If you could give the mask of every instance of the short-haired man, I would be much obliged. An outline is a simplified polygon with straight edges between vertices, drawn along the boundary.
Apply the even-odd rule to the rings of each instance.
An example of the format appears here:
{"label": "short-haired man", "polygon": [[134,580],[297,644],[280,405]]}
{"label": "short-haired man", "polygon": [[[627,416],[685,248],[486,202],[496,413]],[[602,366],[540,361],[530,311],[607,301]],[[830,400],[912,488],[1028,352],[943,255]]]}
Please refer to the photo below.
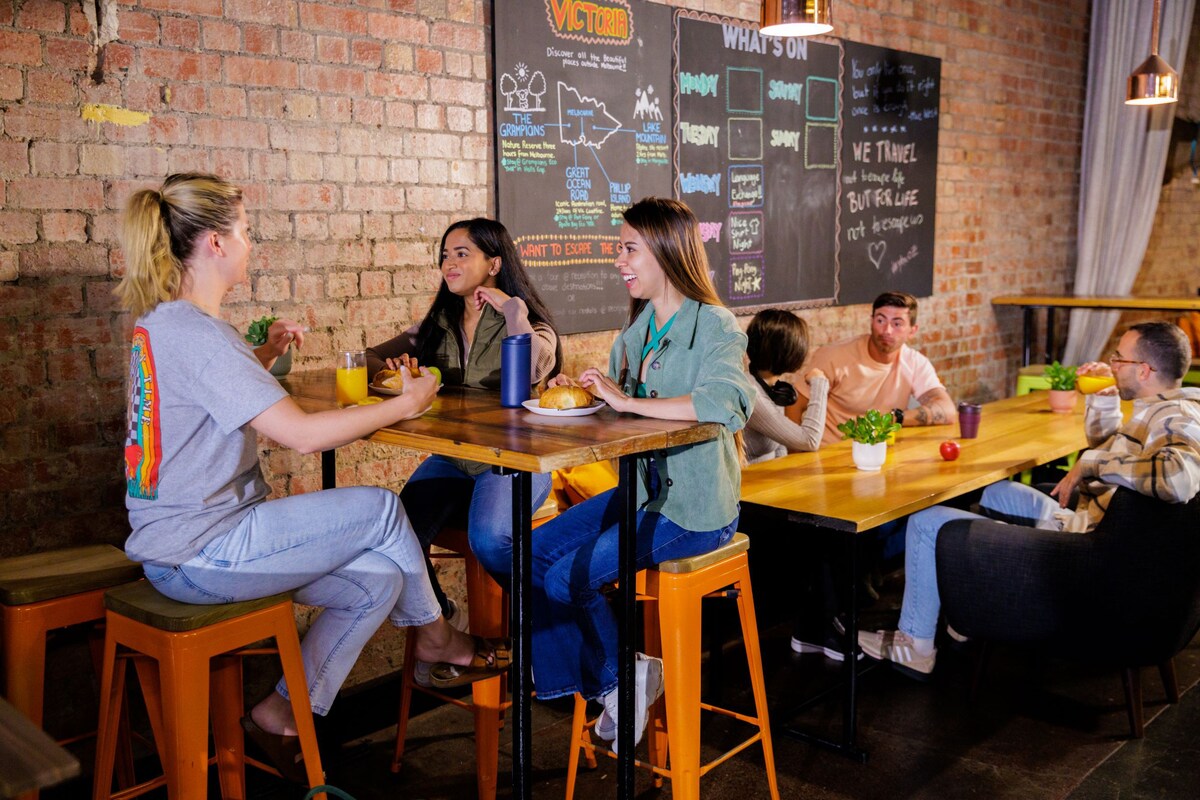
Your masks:
{"label": "short-haired man", "polygon": [[[891,412],[903,426],[952,424],[957,420],[956,407],[927,357],[907,346],[907,342],[917,331],[917,299],[902,292],[884,292],[872,304],[871,333],[819,348],[806,368],[820,369],[829,379],[829,387],[823,444],[831,444],[843,438],[836,425],[872,409]],[[787,416],[799,423],[807,406],[808,388],[802,380],[796,386],[802,400],[787,408]],[[910,409],[910,398],[916,398],[918,405]]]}
{"label": "short-haired man", "polygon": [[[1180,387],[1190,362],[1190,343],[1180,328],[1168,322],[1152,322],[1132,326],[1120,339],[1117,350],[1109,356],[1107,364],[1091,362],[1080,367],[1079,374],[1115,376],[1116,385],[1088,397],[1085,424],[1089,447],[1049,495],[1020,483],[1003,481],[985,488],[981,505],[1002,514],[1038,521],[1035,527],[1072,533],[1090,533],[1100,522],[1115,490],[1121,486],[1169,503],[1188,503],[1200,490],[1200,387]],[[859,643],[866,655],[895,663],[905,672],[926,675],[932,671],[936,655],[934,641],[940,609],[935,560],[937,532],[949,520],[980,516],[960,509],[937,506],[909,516],[906,532],[906,584],[898,631],[860,632]],[[1122,425],[1121,400],[1133,400],[1133,416]],[[1073,510],[1067,507],[1077,489],[1079,498]]]}

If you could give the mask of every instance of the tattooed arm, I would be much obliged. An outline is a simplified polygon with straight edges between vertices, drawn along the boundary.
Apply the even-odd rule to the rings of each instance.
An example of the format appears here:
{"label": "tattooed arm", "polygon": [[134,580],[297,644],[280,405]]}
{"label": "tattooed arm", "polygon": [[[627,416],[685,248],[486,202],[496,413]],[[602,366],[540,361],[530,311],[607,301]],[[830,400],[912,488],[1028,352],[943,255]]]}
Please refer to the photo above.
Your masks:
{"label": "tattooed arm", "polygon": [[919,407],[905,410],[903,426],[921,426],[951,424],[957,421],[957,409],[945,388],[939,387],[929,390],[918,398]]}

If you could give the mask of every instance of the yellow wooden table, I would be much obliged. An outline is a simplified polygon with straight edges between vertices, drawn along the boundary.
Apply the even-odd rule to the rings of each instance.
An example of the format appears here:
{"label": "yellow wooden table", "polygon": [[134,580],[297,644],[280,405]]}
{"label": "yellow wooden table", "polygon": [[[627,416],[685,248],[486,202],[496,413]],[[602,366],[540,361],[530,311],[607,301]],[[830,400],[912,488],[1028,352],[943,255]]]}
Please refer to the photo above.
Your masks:
{"label": "yellow wooden table", "polygon": [[1036,309],[1046,309],[1046,336],[1045,359],[1049,363],[1054,352],[1054,314],[1056,308],[1073,308],[1103,310],[1200,311],[1200,296],[1160,297],[1065,296],[1008,295],[995,297],[991,301],[993,305],[1019,306],[1024,308],[1024,321],[1022,366],[1030,365],[1033,328],[1033,315]]}
{"label": "yellow wooden table", "polygon": [[[635,527],[637,458],[642,453],[716,438],[719,425],[666,421],[619,414],[608,408],[582,417],[546,417],[518,408],[502,408],[498,393],[443,386],[431,409],[420,417],[375,431],[368,440],[446,456],[468,459],[492,465],[497,470],[515,473],[513,512],[513,588],[511,633],[513,638],[513,709],[517,722],[513,740],[513,797],[531,798],[532,743],[529,698],[532,689],[529,590],[530,578],[531,474],[619,458],[619,487],[624,499],[621,526],[621,557],[619,581],[624,593],[620,619],[619,665],[620,707],[618,797],[633,798],[634,647],[637,618],[635,612],[635,552],[631,532]],[[280,382],[307,412],[336,408],[333,369],[294,372]],[[335,451],[322,453],[323,486],[330,489],[336,482]]]}
{"label": "yellow wooden table", "polygon": [[[804,536],[807,525],[844,532],[849,564],[847,651],[857,647],[857,535],[907,515],[946,501],[1086,447],[1082,400],[1073,414],[1051,413],[1045,393],[1033,393],[983,405],[978,439],[959,439],[957,425],[902,428],[880,472],[863,472],[853,465],[849,440],[809,453],[799,453],[750,466],[743,470],[741,530],[752,535]],[[844,659],[844,683],[842,740],[832,741],[793,729],[784,729],[789,735],[831,748],[864,762],[867,754],[856,744],[856,659]],[[941,441],[954,438],[962,449],[956,461],[943,461],[938,450]]]}

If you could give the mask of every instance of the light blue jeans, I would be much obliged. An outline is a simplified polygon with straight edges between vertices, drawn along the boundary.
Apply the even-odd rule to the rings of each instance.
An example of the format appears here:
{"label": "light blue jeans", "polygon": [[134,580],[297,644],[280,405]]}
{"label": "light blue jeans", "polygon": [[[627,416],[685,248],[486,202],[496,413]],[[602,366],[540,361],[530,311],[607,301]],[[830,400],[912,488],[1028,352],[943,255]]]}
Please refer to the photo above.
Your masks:
{"label": "light blue jeans", "polygon": [[[617,684],[617,620],[600,589],[618,578],[620,504],[614,489],[574,506],[539,528],[532,544],[533,672],[538,699],[547,700],[577,692],[591,700],[613,691]],[[721,530],[690,532],[656,512],[637,511],[636,562],[639,570],[667,560],[692,556],[716,549],[730,539],[737,528],[737,517]]]}
{"label": "light blue jeans", "polygon": [[[513,540],[512,521],[512,475],[499,475],[490,470],[471,476],[459,469],[452,460],[436,455],[424,460],[407,482],[401,493],[401,499],[414,525],[418,538],[425,547],[436,540],[437,535],[457,510],[466,506],[468,539],[472,552],[483,567],[506,589],[511,581]],[[544,502],[551,489],[551,475],[534,473],[531,477],[532,491],[531,513]]]}
{"label": "light blue jeans", "polygon": [[[981,519],[981,515],[947,506],[935,506],[909,516],[906,531],[905,576],[906,580],[899,629],[913,638],[932,639],[936,634],[940,605],[936,569],[936,543],[939,530],[947,522],[958,519]],[[985,488],[980,504],[984,507],[1007,515],[1037,520],[1036,528],[1058,529],[1052,513],[1059,507],[1057,500],[1038,490],[1016,481],[1000,481]]]}
{"label": "light blue jeans", "polygon": [[[301,494],[258,504],[234,529],[209,543],[195,558],[176,566],[145,563],[145,575],[160,592],[183,603],[216,604],[254,599],[293,590],[296,602],[324,608],[305,636],[301,648],[313,712],[324,715],[367,641],[386,619],[399,628],[433,623],[441,613],[426,575],[424,555],[395,493],[375,487],[351,487]],[[287,688],[282,679],[276,689],[287,698]]]}

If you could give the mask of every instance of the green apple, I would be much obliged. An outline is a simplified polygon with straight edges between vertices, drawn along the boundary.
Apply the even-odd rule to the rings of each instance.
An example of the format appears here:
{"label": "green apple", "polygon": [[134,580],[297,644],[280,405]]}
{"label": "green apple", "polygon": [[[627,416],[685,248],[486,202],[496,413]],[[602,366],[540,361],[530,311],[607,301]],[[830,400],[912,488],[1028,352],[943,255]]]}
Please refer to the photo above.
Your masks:
{"label": "green apple", "polygon": [[442,377],[441,372],[439,368],[435,366],[430,366],[425,368],[436,378],[438,385],[442,385]]}

